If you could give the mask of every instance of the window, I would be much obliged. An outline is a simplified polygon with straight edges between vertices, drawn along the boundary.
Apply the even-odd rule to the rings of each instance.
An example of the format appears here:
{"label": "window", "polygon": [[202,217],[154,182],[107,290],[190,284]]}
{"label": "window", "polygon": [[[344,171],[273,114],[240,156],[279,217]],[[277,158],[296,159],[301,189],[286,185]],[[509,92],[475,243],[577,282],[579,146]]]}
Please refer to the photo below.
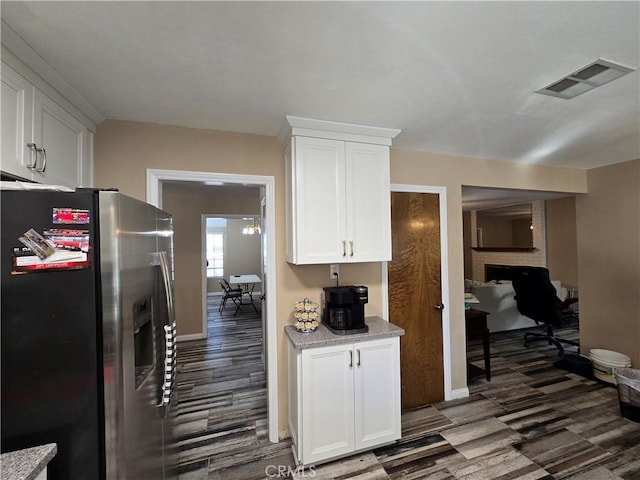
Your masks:
{"label": "window", "polygon": [[207,227],[205,240],[206,244],[207,270],[207,278],[217,278],[224,277],[224,241],[227,230],[227,220],[223,218],[208,217],[206,222]]}
{"label": "window", "polygon": [[218,277],[224,277],[224,233],[220,232],[207,232],[206,237],[206,249],[207,271],[207,278]]}
{"label": "window", "polygon": [[207,278],[217,278],[224,277],[224,256],[227,222],[226,218],[207,217],[206,220],[205,250]]}

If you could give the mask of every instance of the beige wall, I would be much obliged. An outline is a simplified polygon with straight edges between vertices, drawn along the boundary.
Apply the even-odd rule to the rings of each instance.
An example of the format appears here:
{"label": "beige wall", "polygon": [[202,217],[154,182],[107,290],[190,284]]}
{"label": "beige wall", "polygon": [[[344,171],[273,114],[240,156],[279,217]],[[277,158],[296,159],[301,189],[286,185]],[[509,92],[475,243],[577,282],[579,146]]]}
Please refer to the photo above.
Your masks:
{"label": "beige wall", "polygon": [[[231,275],[254,274],[261,276],[262,271],[261,248],[261,236],[256,234],[252,235],[242,235],[242,229],[252,222],[250,220],[234,219],[228,218],[227,222],[224,264],[224,276],[228,280]],[[212,277],[207,279],[207,293],[221,293],[222,289],[219,277]],[[260,292],[261,288],[260,284],[255,285],[255,292]]]}
{"label": "beige wall", "polygon": [[631,357],[634,367],[640,367],[640,159],[620,164],[589,170],[587,175],[589,194],[576,197],[579,296],[580,300],[580,330],[581,352],[588,355],[590,348],[602,348],[621,352]]}
{"label": "beige wall", "polygon": [[391,156],[391,182],[396,183],[443,186],[447,187],[447,201],[449,292],[452,301],[449,310],[451,318],[452,366],[452,389],[459,389],[466,386],[466,349],[464,325],[464,301],[454,302],[455,298],[463,299],[464,289],[464,270],[462,212],[462,186],[474,186],[582,193],[586,191],[586,172],[582,170],[546,167],[532,164],[517,164],[492,160],[471,159],[444,155],[392,149]]}
{"label": "beige wall", "polygon": [[[117,121],[105,121],[98,127],[95,148],[95,182],[97,186],[117,186],[123,193],[145,200],[146,169],[151,168],[275,176],[276,189],[276,302],[279,327],[290,324],[293,303],[304,296],[319,301],[321,287],[331,285],[328,265],[294,266],[285,262],[284,183],[284,149],[275,137],[271,137]],[[463,255],[461,189],[462,185],[557,191],[576,193],[586,191],[586,173],[580,170],[545,167],[431,154],[391,149],[391,178],[393,183],[417,184],[447,187],[448,212],[449,290],[452,299],[463,298]],[[380,263],[341,265],[341,284],[355,283],[368,285],[370,302],[366,307],[366,315],[382,315]],[[466,388],[466,369],[463,301],[450,304],[452,349],[452,389]],[[278,339],[279,431],[285,433],[287,419],[285,336],[281,333]]]}
{"label": "beige wall", "polygon": [[[275,137],[271,137],[110,120],[98,125],[95,143],[95,185],[99,187],[117,187],[123,193],[142,200],[146,199],[146,168],[274,176],[276,185],[275,206],[277,295],[276,299],[277,319],[280,332],[284,326],[292,323],[292,307],[296,300],[306,297],[319,301],[322,287],[334,284],[329,277],[329,267],[325,265],[295,266],[285,262],[284,179],[284,148]],[[382,315],[380,273],[380,263],[341,265],[340,276],[341,284],[364,284],[369,286],[369,302],[366,306],[366,315]],[[279,427],[281,434],[286,431],[287,405],[287,389],[285,335],[280,334],[278,339]],[[186,334],[185,326],[195,325],[200,317],[199,313],[184,314],[185,318],[179,317],[179,334]],[[176,275],[199,268],[199,255],[189,257],[179,273],[176,263]],[[176,303],[201,303],[191,298],[180,298],[176,291]]]}
{"label": "beige wall", "polygon": [[573,288],[578,289],[577,251],[575,197],[568,197],[549,200],[545,201],[546,215],[547,268],[549,269],[551,278],[560,281],[563,286],[569,289]]}
{"label": "beige wall", "polygon": [[[172,214],[174,227],[175,283],[175,307],[179,335],[201,334],[203,329],[202,294],[202,214],[251,214],[259,216],[260,210],[259,188],[201,186],[188,183],[165,182],[163,186],[163,209]],[[230,240],[234,246],[230,253],[246,258],[245,250],[252,252],[254,263],[260,266],[260,250],[259,239],[236,239],[237,235]],[[231,259],[230,266],[238,264]]]}
{"label": "beige wall", "polygon": [[[261,236],[256,234],[252,235],[248,235],[242,234],[242,229],[252,222],[240,219],[229,219],[227,222],[225,254],[224,266],[227,279],[232,275],[237,275],[256,274],[261,277]],[[256,285],[256,291],[260,290],[260,285]]]}

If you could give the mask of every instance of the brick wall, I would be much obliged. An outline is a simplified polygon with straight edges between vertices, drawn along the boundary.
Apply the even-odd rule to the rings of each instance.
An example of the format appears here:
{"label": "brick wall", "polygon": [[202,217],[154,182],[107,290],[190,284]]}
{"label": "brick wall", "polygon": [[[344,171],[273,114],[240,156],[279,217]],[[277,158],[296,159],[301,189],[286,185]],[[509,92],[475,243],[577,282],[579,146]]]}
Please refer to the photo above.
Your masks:
{"label": "brick wall", "polygon": [[[532,205],[533,245],[537,250],[533,252],[497,252],[471,251],[472,267],[472,280],[481,281],[485,281],[485,264],[512,265],[546,266],[546,246],[545,223],[545,214],[544,201],[534,201]],[[470,211],[471,215],[467,217],[470,223],[469,227],[472,237],[472,245],[477,245],[477,234],[476,211]]]}

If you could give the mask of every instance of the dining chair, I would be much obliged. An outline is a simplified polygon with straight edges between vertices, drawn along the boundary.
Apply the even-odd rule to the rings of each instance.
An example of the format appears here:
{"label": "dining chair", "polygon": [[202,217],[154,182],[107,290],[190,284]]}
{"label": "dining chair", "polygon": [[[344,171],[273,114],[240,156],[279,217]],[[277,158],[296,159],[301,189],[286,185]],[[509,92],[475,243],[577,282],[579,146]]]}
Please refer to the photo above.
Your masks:
{"label": "dining chair", "polygon": [[226,306],[228,300],[231,299],[234,304],[236,305],[236,309],[234,313],[234,317],[236,315],[242,304],[242,296],[243,294],[242,289],[231,289],[228,283],[225,279],[220,279],[219,283],[223,291],[218,310],[220,314]]}

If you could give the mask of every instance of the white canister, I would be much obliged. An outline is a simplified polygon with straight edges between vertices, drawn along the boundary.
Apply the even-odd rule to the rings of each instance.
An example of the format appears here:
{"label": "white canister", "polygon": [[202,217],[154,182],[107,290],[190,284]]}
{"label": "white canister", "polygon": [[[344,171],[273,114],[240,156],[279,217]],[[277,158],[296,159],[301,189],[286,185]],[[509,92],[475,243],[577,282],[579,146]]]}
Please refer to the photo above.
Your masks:
{"label": "white canister", "polygon": [[591,360],[593,368],[593,373],[596,378],[611,384],[615,384],[614,368],[618,368],[631,367],[631,360],[628,356],[618,352],[601,349],[592,349],[589,356]]}

